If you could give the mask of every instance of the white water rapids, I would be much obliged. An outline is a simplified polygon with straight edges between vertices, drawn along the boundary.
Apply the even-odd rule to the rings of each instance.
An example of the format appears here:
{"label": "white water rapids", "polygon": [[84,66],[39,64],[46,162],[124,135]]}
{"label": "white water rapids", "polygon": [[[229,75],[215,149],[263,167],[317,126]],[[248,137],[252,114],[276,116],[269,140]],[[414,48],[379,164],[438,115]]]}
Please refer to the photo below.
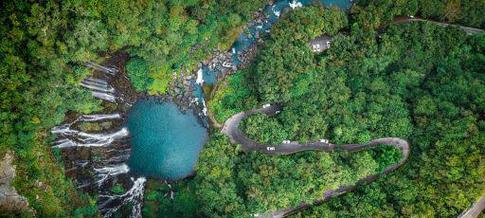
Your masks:
{"label": "white water rapids", "polygon": [[106,167],[100,168],[99,169],[95,168],[94,170],[97,174],[96,175],[98,179],[95,183],[99,186],[103,185],[106,180],[111,177],[118,176],[116,175],[124,174],[129,172],[129,168],[127,164],[124,163],[119,165]]}
{"label": "white water rapids", "polygon": [[121,115],[117,113],[113,114],[100,114],[86,115],[82,115],[79,119],[78,117],[78,121],[84,121],[88,122],[104,120],[119,119],[121,118]]}
{"label": "white water rapids", "polygon": [[66,124],[61,126],[54,128],[51,132],[60,136],[65,137],[55,142],[54,147],[60,148],[77,147],[101,147],[110,145],[114,141],[127,137],[129,135],[128,128],[124,127],[117,131],[112,133],[97,133],[99,134],[88,133],[72,129],[70,125]]}
{"label": "white water rapids", "polygon": [[93,62],[88,62],[84,64],[86,65],[85,66],[89,68],[103,72],[112,75],[114,75],[119,72],[119,70],[115,68],[111,67],[106,67]]}
{"label": "white water rapids", "polygon": [[[109,217],[115,213],[121,206],[129,203],[133,203],[132,213],[130,217],[136,218],[141,217],[141,210],[143,201],[143,197],[146,179],[145,177],[140,177],[135,180],[132,176],[133,186],[128,191],[123,194],[117,195],[99,195],[100,200],[101,204],[98,206],[105,217]],[[108,207],[109,204],[115,201],[121,201],[113,207]]]}
{"label": "white water rapids", "polygon": [[[111,114],[98,114],[82,115],[78,117],[72,122],[57,126],[51,129],[52,133],[57,135],[58,140],[54,142],[53,148],[66,149],[79,147],[101,149],[102,155],[93,157],[96,153],[92,153],[85,159],[74,160],[71,165],[71,169],[66,169],[66,171],[80,170],[81,176],[84,171],[88,170],[89,174],[95,173],[95,178],[86,179],[82,177],[76,177],[78,188],[83,188],[89,186],[96,185],[98,192],[101,192],[98,206],[104,217],[110,217],[120,208],[124,205],[129,204],[134,204],[131,217],[141,217],[141,209],[143,198],[144,187],[146,180],[144,177],[136,178],[131,177],[132,186],[125,194],[111,194],[111,189],[106,189],[104,184],[111,184],[110,179],[117,183],[124,178],[127,179],[130,170],[126,162],[130,154],[130,148],[122,148],[125,142],[120,140],[129,137],[129,132],[127,128],[123,127],[113,132],[99,132],[95,133],[91,132],[86,132],[79,130],[79,123],[109,121],[123,118],[118,112]],[[93,96],[102,100],[115,103],[118,98],[114,87],[109,84],[108,80],[100,78],[88,77],[79,83],[83,87],[89,90]],[[85,66],[105,74],[104,78],[115,75],[120,71],[113,67],[102,66],[93,62],[86,62]],[[117,141],[122,143],[112,144]]]}

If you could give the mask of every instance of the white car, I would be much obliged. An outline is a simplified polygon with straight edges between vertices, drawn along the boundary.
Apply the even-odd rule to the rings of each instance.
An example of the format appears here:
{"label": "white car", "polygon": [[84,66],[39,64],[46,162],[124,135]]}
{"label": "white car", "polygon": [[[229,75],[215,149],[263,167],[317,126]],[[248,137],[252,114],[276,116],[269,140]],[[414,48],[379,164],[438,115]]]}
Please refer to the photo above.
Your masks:
{"label": "white car", "polygon": [[286,144],[290,144],[292,142],[289,140],[283,140],[283,142],[281,143]]}
{"label": "white car", "polygon": [[263,108],[266,108],[272,106],[270,104],[267,104],[263,105]]}
{"label": "white car", "polygon": [[328,145],[329,141],[330,140],[324,139],[320,139],[320,142],[323,143],[327,143]]}
{"label": "white car", "polygon": [[275,149],[275,147],[267,147],[267,150],[270,151],[274,151]]}

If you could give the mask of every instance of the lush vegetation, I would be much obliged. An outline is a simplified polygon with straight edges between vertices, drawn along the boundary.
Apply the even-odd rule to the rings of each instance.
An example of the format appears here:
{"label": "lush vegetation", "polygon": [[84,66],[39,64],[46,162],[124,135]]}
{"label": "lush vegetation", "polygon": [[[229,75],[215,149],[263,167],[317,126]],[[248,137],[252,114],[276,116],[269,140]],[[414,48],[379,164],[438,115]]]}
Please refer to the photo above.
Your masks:
{"label": "lush vegetation", "polygon": [[[458,215],[484,192],[481,182],[483,175],[483,164],[480,160],[483,155],[483,122],[480,116],[484,109],[483,95],[485,91],[483,73],[485,40],[484,35],[468,37],[458,30],[441,28],[431,25],[415,24],[402,26],[392,26],[383,37],[373,56],[350,60],[348,66],[361,66],[355,70],[346,67],[348,73],[355,73],[371,75],[380,74],[387,75],[387,80],[380,81],[382,85],[387,85],[392,92],[398,93],[405,102],[403,110],[410,114],[407,123],[412,123],[412,133],[407,135],[413,147],[409,162],[402,169],[391,175],[383,178],[369,186],[362,187],[357,191],[333,200],[328,203],[298,215],[303,217],[340,216],[374,217],[379,216],[398,216],[449,217]],[[374,67],[366,69],[361,67],[368,63],[374,63]],[[370,84],[374,83],[371,77]]]}
{"label": "lush vegetation", "polygon": [[[20,194],[26,197],[38,216],[52,217],[73,214],[73,208],[89,205],[87,199],[83,199],[78,196],[74,187],[65,177],[51,151],[50,145],[46,143],[50,138],[49,129],[62,121],[67,110],[89,112],[97,109],[97,102],[93,101],[88,93],[80,90],[76,85],[80,77],[88,73],[75,67],[67,67],[70,61],[69,48],[64,38],[67,25],[67,16],[55,2],[46,2],[42,5],[18,1],[2,1],[1,6],[0,19],[2,24],[0,28],[0,35],[2,39],[0,43],[0,79],[2,83],[0,87],[0,120],[2,124],[0,136],[0,157],[7,150],[14,150],[16,158],[15,164],[17,171],[14,184]],[[77,211],[92,213],[92,209],[96,210],[95,204],[91,209],[84,209]]]}
{"label": "lush vegetation", "polygon": [[408,16],[415,15],[422,18],[451,23],[455,23],[467,26],[481,28],[485,28],[485,19],[482,15],[485,7],[485,2],[480,0],[407,0],[403,1],[383,0],[360,0],[355,7],[352,8],[351,12],[356,23],[366,30],[376,29],[376,28],[389,22],[397,16]]}
{"label": "lush vegetation", "polygon": [[107,39],[106,44],[110,44],[110,49],[114,50],[126,47],[133,58],[127,63],[127,69],[131,80],[138,91],[147,91],[151,94],[158,94],[165,93],[174,74],[182,70],[191,71],[199,62],[208,57],[216,49],[227,50],[241,31],[241,27],[251,18],[256,10],[264,5],[265,0],[235,1],[218,1],[214,0],[206,1],[195,0],[187,1],[178,1],[168,0],[166,1],[157,1],[137,2],[127,1],[121,4],[117,1],[107,1],[106,5],[99,6],[95,4],[89,6],[100,12],[102,17],[108,18],[107,22],[101,23],[99,28],[108,30],[103,37]]}
{"label": "lush vegetation", "polygon": [[[91,72],[82,66],[85,61],[100,61],[98,54],[107,54],[123,48],[133,57],[126,67],[137,91],[147,91],[152,94],[165,92],[173,73],[185,68],[189,69],[206,57],[215,49],[226,49],[232,42],[240,31],[241,27],[264,2],[259,0],[243,1],[147,1],[85,1],[69,0],[61,2],[50,0],[37,2],[27,1],[1,1],[0,6],[0,35],[2,39],[0,43],[0,94],[0,120],[2,124],[0,136],[0,153],[2,157],[6,150],[15,150],[17,170],[15,185],[20,194],[26,196],[39,217],[63,217],[74,214],[93,213],[93,204],[86,199],[80,198],[64,174],[52,153],[48,142],[53,139],[48,130],[55,125],[62,122],[67,111],[89,113],[100,109],[100,102],[93,100],[89,93],[79,88],[78,83]],[[74,212],[72,208],[89,206]]]}
{"label": "lush vegetation", "polygon": [[252,93],[251,86],[253,86],[246,77],[250,76],[249,70],[245,69],[236,73],[237,74],[232,75],[225,80],[220,82],[216,93],[209,101],[208,107],[210,112],[214,114],[214,117],[217,122],[222,123],[226,120],[231,116],[236,113],[247,110],[256,105],[257,101],[255,97],[251,95]]}
{"label": "lush vegetation", "polygon": [[326,189],[334,189],[342,185],[351,185],[359,179],[371,174],[378,172],[401,158],[401,154],[398,150],[381,147],[371,150],[353,154],[341,152],[332,153],[314,152],[307,152],[289,156],[274,157],[254,152],[247,154],[242,153],[236,145],[232,145],[225,136],[216,133],[207,144],[201,154],[196,176],[191,180],[177,185],[175,199],[172,201],[165,195],[168,191],[166,186],[158,187],[149,186],[146,198],[149,206],[144,208],[144,217],[153,217],[157,214],[163,217],[248,217],[252,214],[296,206],[302,202],[311,202],[321,197]]}
{"label": "lush vegetation", "polygon": [[[263,213],[296,206],[303,202],[311,202],[322,197],[324,191],[337,188],[343,185],[351,185],[363,177],[377,173],[401,158],[399,150],[386,147],[356,153],[336,152],[332,153],[318,152],[307,152],[286,156],[271,156],[254,152],[245,154],[235,145],[231,145],[227,138],[219,134],[214,134],[210,142],[205,145],[200,157],[195,178],[184,187],[179,187],[177,194],[185,197],[190,195],[192,200],[188,208],[192,208],[194,204],[199,204],[197,212],[189,215],[205,217],[247,217],[252,214]],[[279,67],[278,61],[284,61],[289,66],[293,63],[283,57],[288,57],[297,65],[304,66],[298,61],[303,61],[308,67],[294,67],[295,70],[310,70],[316,74],[313,55],[305,41],[311,38],[304,35],[312,32],[314,37],[324,33],[333,34],[346,25],[347,20],[343,12],[336,9],[324,9],[320,7],[309,7],[290,14],[273,29],[273,34],[281,36],[270,38],[258,59],[261,64],[242,71],[230,77],[211,101],[217,119],[225,119],[232,114],[267,101],[263,101],[258,93],[259,84],[265,83],[269,87],[278,86],[277,82],[285,82],[282,78],[295,76],[288,69],[285,76],[276,76],[277,69],[271,76],[281,78],[283,80],[258,78],[258,74],[249,76],[249,72],[258,71],[265,65],[269,68],[273,66]],[[177,212],[177,208],[185,208],[180,205],[173,204],[165,205],[166,197],[162,197],[164,190],[152,189],[149,196],[157,196],[158,208],[145,208],[146,215],[162,211],[171,211],[176,214],[183,214],[184,210]],[[263,123],[252,123],[253,119],[268,119],[262,115],[249,119],[248,125],[253,125],[257,131],[253,135],[257,138],[263,135],[265,130],[272,131],[267,134],[273,134],[280,129],[285,129],[280,126],[267,126]],[[288,99],[301,97],[290,91],[283,90]],[[270,92],[266,92],[270,98],[276,98]],[[277,93],[280,89],[269,89]],[[292,46],[296,48],[290,49],[283,50]],[[276,59],[269,59],[271,55]],[[309,58],[300,58],[302,55]],[[276,120],[273,124],[278,124]],[[273,142],[278,140],[268,140]]]}
{"label": "lush vegetation", "polygon": [[[362,0],[351,9],[349,17],[337,9],[304,8],[288,14],[275,26],[253,65],[228,78],[208,105],[219,123],[238,112],[267,103],[279,102],[285,105],[283,112],[274,117],[256,115],[243,122],[243,129],[253,138],[263,142],[274,143],[289,139],[303,142],[326,138],[336,143],[365,142],[375,137],[396,136],[408,138],[413,148],[409,163],[398,171],[356,191],[297,215],[306,217],[337,216],[373,217],[380,216],[456,216],[484,191],[481,185],[483,176],[483,127],[484,95],[485,35],[467,36],[459,30],[423,23],[391,25],[382,30],[397,15],[412,15],[471,26],[484,28],[484,0],[414,0],[404,1],[382,0]],[[156,94],[165,92],[174,73],[191,69],[215,49],[224,50],[228,48],[254,12],[267,1],[261,0],[238,1],[234,0],[146,1],[113,0],[91,1],[68,0],[62,1],[47,0],[43,1],[1,1],[0,6],[0,122],[0,158],[8,150],[15,151],[17,175],[13,186],[26,198],[39,217],[58,217],[96,215],[95,201],[78,193],[59,165],[59,152],[52,153],[48,142],[54,140],[48,129],[62,122],[67,111],[88,113],[102,109],[99,102],[77,86],[90,72],[81,65],[87,61],[100,61],[116,50],[124,49],[130,53],[127,70],[136,90]],[[273,157],[255,153],[244,154],[223,136],[215,134],[202,153],[195,178],[176,187],[177,193],[174,202],[163,196],[168,189],[158,183],[151,186],[144,213],[212,217],[243,216],[292,206],[317,199],[323,191],[344,184],[351,184],[360,178],[379,171],[400,158],[397,150],[381,148],[353,154],[308,152],[282,157]],[[321,54],[313,54],[307,44],[308,40],[322,34],[335,36],[331,49]],[[120,186],[115,186],[113,192],[124,192]],[[84,129],[96,128],[85,124]]]}
{"label": "lush vegetation", "polygon": [[[310,26],[305,18],[311,17],[315,9],[300,9],[279,22],[249,72],[241,72],[245,79],[244,84],[258,84],[250,87],[248,97],[257,101],[242,107],[230,99],[241,98],[236,86],[227,85],[216,101],[212,101],[212,108],[224,108],[217,112],[228,118],[237,109],[259,106],[265,103],[281,102],[286,106],[281,113],[273,117],[254,115],[243,122],[243,129],[251,137],[265,143],[279,143],[283,140],[312,141],[327,137],[334,143],[366,142],[376,137],[395,136],[407,138],[412,146],[411,159],[404,167],[370,185],[361,187],[356,191],[296,215],[300,217],[380,217],[398,216],[449,217],[458,215],[484,192],[480,179],[483,175],[483,163],[479,161],[483,153],[483,123],[480,116],[484,110],[483,98],[485,91],[483,72],[485,35],[466,36],[461,30],[424,23],[394,24],[379,33],[376,29],[385,19],[377,22],[363,17],[374,17],[373,8],[380,13],[395,15],[402,13],[382,10],[373,3],[369,7],[356,10],[352,16],[349,35],[336,35],[330,49],[321,54],[312,54],[306,43],[308,38],[299,36],[309,32],[302,29]],[[258,192],[259,196],[270,203],[277,189],[267,186]],[[241,183],[254,185],[252,176],[245,175]],[[316,184],[326,177],[310,178],[308,182]],[[279,181],[294,189],[283,177]],[[294,197],[292,191],[286,191],[286,197]],[[250,202],[258,202],[251,198],[242,197]],[[275,209],[262,206],[255,206],[259,209]],[[377,158],[376,163],[387,162]],[[270,172],[280,172],[271,167]],[[397,5],[387,4],[391,8]],[[224,90],[236,90],[232,93]],[[252,159],[256,163],[265,163]]]}

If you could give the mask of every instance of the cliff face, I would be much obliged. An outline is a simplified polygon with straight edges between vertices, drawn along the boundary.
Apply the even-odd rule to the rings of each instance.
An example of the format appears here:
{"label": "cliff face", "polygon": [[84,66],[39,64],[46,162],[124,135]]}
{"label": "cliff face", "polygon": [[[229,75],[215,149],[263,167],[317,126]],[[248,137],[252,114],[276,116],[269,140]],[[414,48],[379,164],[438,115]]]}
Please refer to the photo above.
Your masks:
{"label": "cliff face", "polygon": [[12,163],[14,159],[14,156],[12,152],[8,151],[5,155],[0,161],[0,214],[19,214],[23,212],[28,212],[32,213],[33,211],[29,206],[27,199],[17,193],[17,192],[11,183],[13,182],[15,175],[15,167]]}

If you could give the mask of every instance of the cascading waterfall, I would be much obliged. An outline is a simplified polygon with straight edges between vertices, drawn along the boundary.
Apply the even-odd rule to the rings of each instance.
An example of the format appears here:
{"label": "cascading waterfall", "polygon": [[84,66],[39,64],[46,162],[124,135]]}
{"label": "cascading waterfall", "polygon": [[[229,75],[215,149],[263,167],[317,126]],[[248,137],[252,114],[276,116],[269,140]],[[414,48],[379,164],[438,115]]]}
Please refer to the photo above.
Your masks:
{"label": "cascading waterfall", "polygon": [[[130,149],[114,147],[113,142],[119,141],[130,135],[126,127],[112,133],[88,133],[76,130],[74,125],[78,122],[96,122],[106,120],[122,119],[121,114],[95,114],[93,115],[82,115],[73,122],[53,128],[51,132],[58,135],[60,139],[56,141],[53,147],[63,149],[80,147],[92,149],[101,149],[109,156],[100,161],[91,159],[85,160],[76,160],[69,171],[81,168],[89,168],[97,175],[94,182],[83,182],[79,187],[89,186],[95,184],[100,192],[98,206],[102,214],[106,217],[113,215],[119,208],[129,203],[134,204],[131,217],[141,217],[141,208],[143,201],[144,186],[146,182],[146,177],[132,177],[128,166],[126,162],[130,155]],[[216,75],[224,75],[230,72],[234,72],[242,64],[240,59],[259,38],[260,33],[267,33],[285,8],[293,9],[309,4],[309,1],[285,0],[279,0],[266,7],[262,18],[250,22],[247,29],[249,33],[242,33],[230,51],[211,60],[205,67]],[[104,79],[88,77],[79,84],[92,92],[93,96],[102,100],[115,103],[122,98],[116,95],[116,90]],[[111,194],[109,190],[103,189],[111,180],[123,176],[131,180],[132,186],[128,191],[122,194]],[[212,84],[214,77],[204,78],[207,73],[202,67],[197,72],[196,80],[191,79],[193,87],[201,93],[204,83]],[[93,62],[86,62],[84,66],[103,73],[105,77],[117,75],[120,71],[114,67],[103,66]],[[207,117],[207,108],[203,93],[197,95],[194,91],[196,104],[203,107],[202,114]],[[171,189],[168,195],[173,199],[175,193]],[[91,166],[90,162],[96,162],[95,167]],[[130,106],[129,103],[123,103]]]}
{"label": "cascading waterfall", "polygon": [[85,80],[81,82],[81,86],[82,86],[91,90],[93,90],[108,93],[114,93],[114,88],[109,85],[105,84],[101,84]]}
{"label": "cascading waterfall", "polygon": [[104,85],[108,85],[108,82],[104,80],[96,78],[91,77],[87,77],[84,81],[92,82]]}
{"label": "cascading waterfall", "polygon": [[119,71],[118,69],[111,67],[106,67],[93,62],[89,62],[85,63],[85,66],[89,68],[103,72],[112,75],[116,75]]}
{"label": "cascading waterfall", "polygon": [[78,121],[84,121],[88,122],[104,120],[119,119],[121,119],[121,115],[117,113],[113,114],[102,114],[86,115],[82,115],[79,119],[78,117]]}
{"label": "cascading waterfall", "polygon": [[302,7],[303,5],[302,3],[295,0],[292,0],[289,4],[290,8],[295,9],[299,7]]}
{"label": "cascading waterfall", "polygon": [[[108,181],[113,179],[122,175],[128,175],[130,169],[126,163],[130,155],[131,148],[123,149],[113,147],[114,142],[124,143],[120,140],[127,138],[129,132],[127,128],[123,127],[114,132],[108,133],[88,133],[77,129],[80,122],[101,122],[122,119],[122,116],[117,112],[112,114],[101,114],[81,115],[71,123],[67,123],[53,128],[51,132],[57,135],[59,139],[55,141],[53,147],[61,149],[74,148],[100,148],[104,157],[99,160],[92,159],[82,160],[75,160],[71,166],[66,172],[83,169],[88,169],[95,173],[95,182],[81,178],[78,182],[78,188],[82,188],[94,185],[102,192],[105,192],[103,187]],[[128,203],[132,203],[135,205],[133,209],[132,217],[140,217],[144,186],[146,180],[144,177],[135,179],[131,177],[132,186],[129,191],[121,195],[110,195],[109,192],[99,196],[102,203],[98,206],[105,217],[109,217],[122,206]],[[92,77],[88,77],[79,84],[83,87],[90,90],[93,96],[100,99],[111,102],[116,102],[115,90],[106,80]],[[118,74],[118,69],[111,67],[106,67],[89,61],[85,66],[112,76]]]}
{"label": "cascading waterfall", "polygon": [[79,147],[102,147],[107,146],[116,140],[121,139],[127,137],[129,133],[127,128],[123,128],[113,133],[104,134],[106,133],[93,134],[71,129],[71,126],[67,126],[63,125],[56,129],[54,129],[50,132],[57,134],[59,136],[67,137],[56,141],[54,147],[58,148]]}
{"label": "cascading waterfall", "polygon": [[[133,186],[128,191],[123,194],[117,195],[99,195],[100,200],[101,204],[100,203],[99,207],[102,213],[107,217],[113,215],[121,206],[129,203],[133,203],[133,207],[131,216],[136,218],[141,217],[141,210],[146,179],[145,177],[140,177],[135,180],[132,176]],[[113,203],[117,205],[113,207],[109,207],[109,205]]]}
{"label": "cascading waterfall", "polygon": [[104,152],[105,153],[110,157],[108,159],[104,159],[100,161],[104,165],[113,164],[117,164],[124,163],[129,159],[131,151],[131,148],[126,148],[128,149],[109,149]]}
{"label": "cascading waterfall", "polygon": [[96,175],[98,179],[95,183],[99,185],[97,186],[102,186],[108,178],[116,176],[121,174],[125,174],[129,172],[129,168],[127,164],[123,163],[115,166],[112,166],[100,168],[96,168],[93,170],[97,173]]}
{"label": "cascading waterfall", "polygon": [[196,84],[201,85],[203,85],[204,82],[203,77],[203,71],[201,67],[197,72]]}
{"label": "cascading waterfall", "polygon": [[272,9],[273,12],[275,16],[279,17],[281,13],[282,12],[275,7],[277,6],[273,6]]}
{"label": "cascading waterfall", "polygon": [[[93,96],[100,99],[111,102],[116,102],[116,96],[114,95],[115,89],[107,83],[107,81],[100,79],[89,77],[88,77],[82,81],[80,85],[90,90]],[[117,68],[111,67],[107,67],[97,64],[93,62],[89,62],[85,64],[85,66],[105,73],[111,75],[115,75],[119,72]]]}
{"label": "cascading waterfall", "polygon": [[125,127],[124,127],[120,129],[120,130],[113,133],[107,133],[109,134],[101,133],[95,134],[82,132],[78,132],[78,135],[83,138],[84,138],[84,141],[109,141],[111,142],[117,139],[120,139],[124,137],[128,136],[129,133],[127,128]]}
{"label": "cascading waterfall", "polygon": [[113,102],[113,103],[116,102],[116,98],[113,94],[109,93],[95,91],[91,91],[92,95],[95,97],[106,101]]}

